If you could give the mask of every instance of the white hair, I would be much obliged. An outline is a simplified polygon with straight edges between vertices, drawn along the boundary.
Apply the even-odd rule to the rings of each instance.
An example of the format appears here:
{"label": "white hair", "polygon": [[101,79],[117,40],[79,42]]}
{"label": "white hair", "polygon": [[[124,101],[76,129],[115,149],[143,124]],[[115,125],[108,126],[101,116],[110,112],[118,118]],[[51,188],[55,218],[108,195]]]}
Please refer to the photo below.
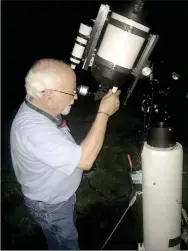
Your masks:
{"label": "white hair", "polygon": [[61,80],[60,75],[59,75],[57,70],[53,68],[50,69],[50,67],[48,68],[42,69],[39,67],[37,68],[31,68],[27,74],[25,80],[25,85],[27,96],[31,97],[32,98],[40,98],[42,90],[43,91],[48,90],[52,90],[56,89],[58,85],[59,85]]}

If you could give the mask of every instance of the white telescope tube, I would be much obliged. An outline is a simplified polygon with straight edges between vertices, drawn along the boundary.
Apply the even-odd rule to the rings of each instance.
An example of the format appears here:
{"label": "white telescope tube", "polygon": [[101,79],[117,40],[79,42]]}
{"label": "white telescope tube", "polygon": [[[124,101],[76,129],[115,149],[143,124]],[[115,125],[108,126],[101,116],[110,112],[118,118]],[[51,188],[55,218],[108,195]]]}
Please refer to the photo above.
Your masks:
{"label": "white telescope tube", "polygon": [[181,144],[177,143],[174,147],[168,148],[158,148],[150,146],[145,142],[142,153],[143,189],[143,217],[144,239],[143,245],[145,250],[149,251],[160,250],[160,251],[167,250],[180,250],[181,222],[182,198],[182,182],[183,160],[183,152]]}
{"label": "white telescope tube", "polygon": [[[108,24],[102,41],[99,48],[98,52],[98,56],[114,64],[122,67],[128,69],[132,69],[135,61],[140,51],[145,40],[145,38],[122,29],[117,27],[112,24]],[[132,28],[136,28],[140,30],[141,32],[145,32],[148,33],[150,29],[147,27],[143,25],[125,17],[113,12],[111,16],[114,20],[120,21],[122,23],[126,25],[130,25]]]}
{"label": "white telescope tube", "polygon": [[92,27],[86,25],[81,23],[80,26],[78,33],[79,33],[76,39],[76,41],[72,51],[70,59],[71,63],[71,68],[74,69],[75,69],[77,64],[79,64],[83,55],[85,48],[86,45],[92,29]]}

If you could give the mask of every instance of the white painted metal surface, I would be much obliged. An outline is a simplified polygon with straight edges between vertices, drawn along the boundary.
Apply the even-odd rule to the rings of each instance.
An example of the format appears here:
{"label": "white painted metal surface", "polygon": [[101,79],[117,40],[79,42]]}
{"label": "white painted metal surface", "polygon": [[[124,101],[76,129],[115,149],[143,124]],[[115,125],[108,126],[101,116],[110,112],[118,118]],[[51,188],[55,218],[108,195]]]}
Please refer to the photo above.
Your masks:
{"label": "white painted metal surface", "polygon": [[183,160],[183,152],[181,144],[177,143],[175,147],[164,149],[152,147],[145,143],[142,151],[143,193],[143,216],[144,238],[144,246],[147,251],[160,250],[180,250],[180,243],[177,243],[176,239],[181,236],[181,220],[182,198],[182,182]]}

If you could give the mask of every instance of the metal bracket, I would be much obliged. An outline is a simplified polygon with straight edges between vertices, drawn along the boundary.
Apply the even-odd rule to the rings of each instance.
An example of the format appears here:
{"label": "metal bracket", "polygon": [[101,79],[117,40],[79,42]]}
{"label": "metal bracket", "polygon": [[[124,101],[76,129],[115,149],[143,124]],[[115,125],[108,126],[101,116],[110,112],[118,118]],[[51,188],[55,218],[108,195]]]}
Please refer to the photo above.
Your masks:
{"label": "metal bracket", "polygon": [[159,39],[159,35],[150,34],[148,40],[148,41],[137,64],[135,68],[134,69],[132,74],[136,77],[140,76],[142,70],[146,64],[151,54]]}
{"label": "metal bracket", "polygon": [[133,82],[129,88],[128,91],[128,93],[125,100],[123,104],[123,106],[125,106],[130,96],[135,88],[137,83],[141,76],[141,72],[144,67],[148,61],[149,58],[155,46],[158,41],[159,37],[159,35],[156,35],[150,34],[147,45],[146,46],[137,64],[137,65],[133,71],[132,74],[135,78]]}
{"label": "metal bracket", "polygon": [[91,32],[90,39],[89,39],[83,55],[84,64],[83,65],[82,69],[87,70],[90,65],[90,62],[92,58],[94,55],[95,49],[96,47],[101,34],[102,30],[107,19],[108,14],[110,10],[110,6],[101,4],[97,17],[95,21],[94,26]]}

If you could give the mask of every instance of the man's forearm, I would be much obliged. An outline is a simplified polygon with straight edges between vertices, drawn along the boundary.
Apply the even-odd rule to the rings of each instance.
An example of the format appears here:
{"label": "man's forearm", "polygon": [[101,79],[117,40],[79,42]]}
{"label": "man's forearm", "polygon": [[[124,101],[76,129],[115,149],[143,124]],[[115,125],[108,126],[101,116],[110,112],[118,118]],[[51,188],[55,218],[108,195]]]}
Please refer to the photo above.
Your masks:
{"label": "man's forearm", "polygon": [[99,153],[103,144],[106,130],[107,126],[108,119],[109,119],[108,115],[107,115],[103,113],[98,113],[94,122],[88,134],[84,140],[81,145],[82,149],[82,164],[86,166],[86,169],[90,169],[91,168]]}

